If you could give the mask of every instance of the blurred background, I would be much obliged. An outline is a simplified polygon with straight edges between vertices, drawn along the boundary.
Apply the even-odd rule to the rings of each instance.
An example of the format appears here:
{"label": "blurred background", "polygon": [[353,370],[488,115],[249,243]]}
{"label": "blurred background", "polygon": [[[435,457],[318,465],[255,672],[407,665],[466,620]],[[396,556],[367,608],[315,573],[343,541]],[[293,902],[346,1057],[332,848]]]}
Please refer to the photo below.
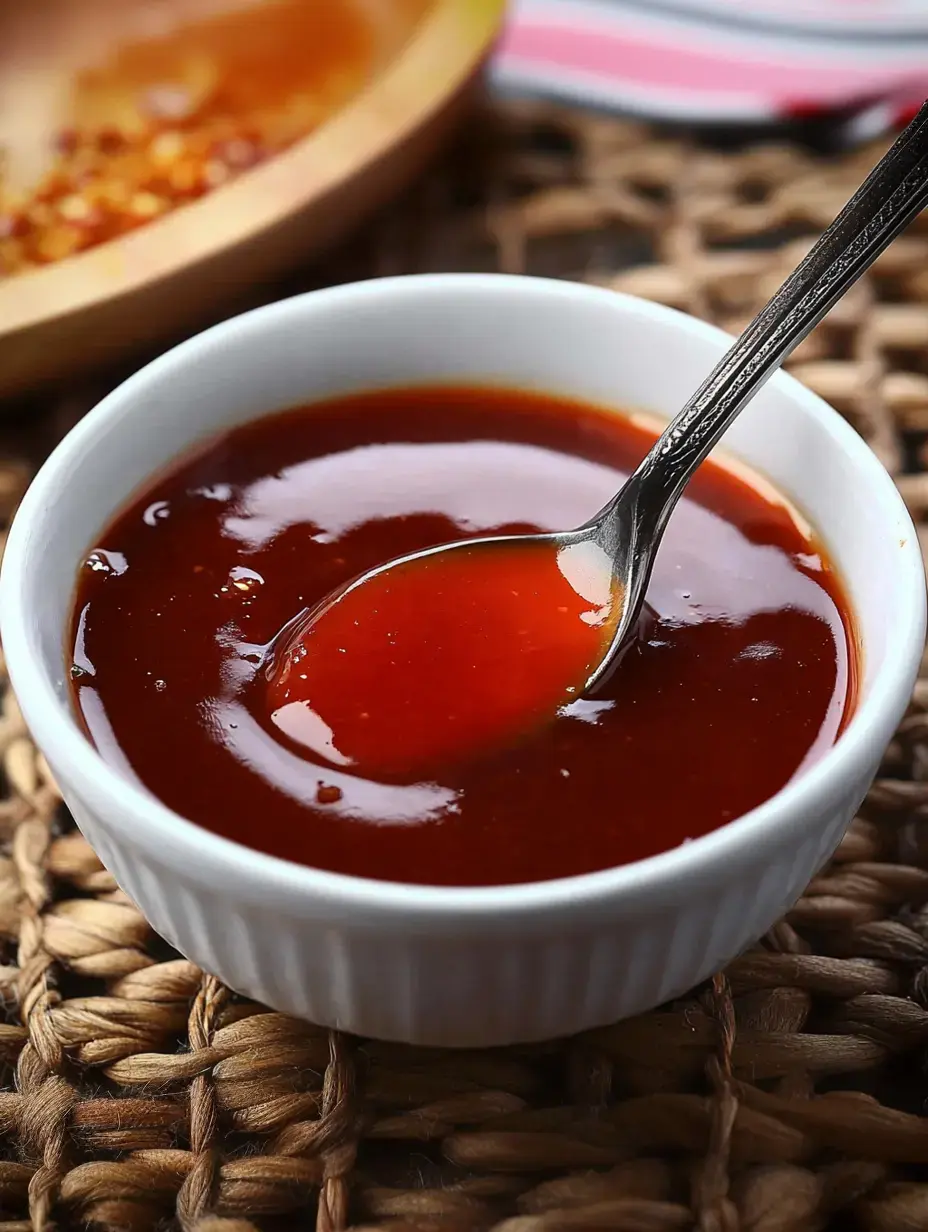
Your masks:
{"label": "blurred background", "polygon": [[[468,245],[454,209],[470,204],[472,231],[484,197],[483,226],[504,204],[485,178],[498,163],[501,133],[522,106],[549,107],[549,116],[628,117],[657,124],[654,134],[727,150],[786,138],[804,149],[833,152],[879,137],[906,119],[928,91],[928,6],[920,0],[537,0],[255,0],[32,0],[0,11],[0,396],[9,403],[131,364],[212,319],[299,288],[392,269],[512,267],[512,252],[481,253]],[[419,253],[379,239],[376,260],[365,251],[372,237],[356,230],[431,169],[434,200],[414,227]],[[631,229],[609,236],[611,267],[627,268],[648,257]],[[598,201],[621,192],[621,166],[612,159],[599,173]],[[584,277],[584,262],[549,261],[543,272]],[[517,198],[522,190],[514,167],[503,195]],[[683,160],[664,169],[667,183],[683,173]],[[448,145],[443,179],[433,169]],[[404,229],[401,215],[385,226]]]}

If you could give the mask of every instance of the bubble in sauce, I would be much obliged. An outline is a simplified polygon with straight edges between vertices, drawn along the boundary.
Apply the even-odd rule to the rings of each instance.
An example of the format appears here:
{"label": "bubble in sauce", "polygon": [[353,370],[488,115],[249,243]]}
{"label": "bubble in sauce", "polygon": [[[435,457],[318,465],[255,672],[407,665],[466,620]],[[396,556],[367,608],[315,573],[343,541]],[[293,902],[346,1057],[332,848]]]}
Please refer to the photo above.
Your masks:
{"label": "bubble in sauce", "polygon": [[86,558],[85,567],[95,573],[110,576],[121,576],[128,568],[128,561],[123,553],[101,549],[96,549]]}

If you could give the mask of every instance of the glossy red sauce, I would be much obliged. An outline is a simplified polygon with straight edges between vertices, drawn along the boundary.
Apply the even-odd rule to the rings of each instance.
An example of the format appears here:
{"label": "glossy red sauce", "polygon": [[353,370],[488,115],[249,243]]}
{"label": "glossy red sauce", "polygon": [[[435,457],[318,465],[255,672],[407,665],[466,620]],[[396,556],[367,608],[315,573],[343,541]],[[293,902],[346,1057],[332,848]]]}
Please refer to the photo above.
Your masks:
{"label": "glossy red sauce", "polygon": [[556,717],[558,709],[578,695],[605,653],[619,612],[612,599],[608,558],[593,544],[557,545],[529,540],[523,544],[470,546],[410,560],[369,576],[297,622],[272,660],[268,692],[271,721],[288,738],[354,773],[410,777],[505,745]]}
{"label": "glossy red sauce", "polygon": [[[73,696],[100,752],[184,817],[246,845],[316,867],[390,880],[456,885],[517,883],[587,872],[641,859],[712,831],[767,799],[831,747],[853,706],[856,666],[847,600],[821,549],[784,500],[715,463],[703,466],[670,523],[648,594],[650,617],[602,694],[561,703],[553,720],[532,726],[516,741],[480,730],[486,702],[506,715],[506,698],[549,706],[518,663],[503,665],[483,646],[475,673],[453,672],[462,723],[436,722],[428,672],[413,686],[382,650],[392,629],[367,608],[367,628],[347,650],[381,649],[352,679],[371,688],[378,739],[369,739],[358,715],[341,716],[336,624],[316,650],[329,710],[305,727],[306,700],[280,669],[281,637],[292,636],[294,619],[351,578],[394,557],[457,538],[579,526],[608,499],[655,439],[649,427],[587,407],[522,393],[477,389],[435,388],[368,394],[269,417],[201,447],[158,479],[107,528],[79,573],[73,628]],[[546,631],[566,596],[570,621],[584,610],[550,575],[539,589],[537,655],[552,653]],[[435,667],[467,642],[468,611],[449,601],[447,627],[433,629]],[[521,605],[498,604],[503,556],[480,606],[493,594],[506,635],[519,635]],[[557,641],[578,662],[601,633],[584,624],[586,634]],[[447,594],[462,593],[452,569]]]}

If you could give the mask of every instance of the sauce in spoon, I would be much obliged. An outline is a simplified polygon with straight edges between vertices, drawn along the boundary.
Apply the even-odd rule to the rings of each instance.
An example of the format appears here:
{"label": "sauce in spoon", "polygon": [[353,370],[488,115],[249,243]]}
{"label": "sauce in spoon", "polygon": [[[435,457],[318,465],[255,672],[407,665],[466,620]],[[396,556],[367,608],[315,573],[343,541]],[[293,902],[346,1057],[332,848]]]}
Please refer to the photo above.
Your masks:
{"label": "sauce in spoon", "polygon": [[558,707],[576,696],[605,651],[616,617],[609,558],[592,542],[559,547],[551,542],[484,544],[478,542],[393,564],[360,580],[301,619],[286,637],[270,671],[269,698],[272,721],[284,736],[337,765],[379,775],[421,773],[442,762],[499,747],[555,716]]}

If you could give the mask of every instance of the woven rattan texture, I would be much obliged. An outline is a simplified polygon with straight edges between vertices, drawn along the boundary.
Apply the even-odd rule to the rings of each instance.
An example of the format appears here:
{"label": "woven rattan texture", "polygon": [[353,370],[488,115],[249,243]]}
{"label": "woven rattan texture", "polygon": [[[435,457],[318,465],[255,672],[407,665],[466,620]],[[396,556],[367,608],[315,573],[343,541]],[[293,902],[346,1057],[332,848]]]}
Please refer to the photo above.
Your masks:
{"label": "woven rattan texture", "polygon": [[[830,866],[758,948],[690,1000],[573,1041],[481,1054],[436,1053],[343,1038],[243,1002],[164,948],[72,827],[7,690],[0,728],[4,791],[0,808],[0,1232],[51,1228],[233,1232],[295,1227],[337,1232],[348,1227],[407,1232],[668,1232],[696,1227],[703,1232],[928,1231],[928,1080],[928,679],[925,675],[863,810]],[[424,269],[498,268],[582,278],[647,295],[737,328],[857,185],[876,150],[827,161],[782,145],[714,153],[620,122],[541,108],[484,115],[442,166],[317,279]],[[892,471],[917,519],[928,518],[928,476],[919,471],[928,432],[928,228],[923,223],[898,242],[796,355],[792,370],[846,414]],[[0,500],[8,518],[38,456],[92,398],[94,390],[61,399],[4,436]]]}

